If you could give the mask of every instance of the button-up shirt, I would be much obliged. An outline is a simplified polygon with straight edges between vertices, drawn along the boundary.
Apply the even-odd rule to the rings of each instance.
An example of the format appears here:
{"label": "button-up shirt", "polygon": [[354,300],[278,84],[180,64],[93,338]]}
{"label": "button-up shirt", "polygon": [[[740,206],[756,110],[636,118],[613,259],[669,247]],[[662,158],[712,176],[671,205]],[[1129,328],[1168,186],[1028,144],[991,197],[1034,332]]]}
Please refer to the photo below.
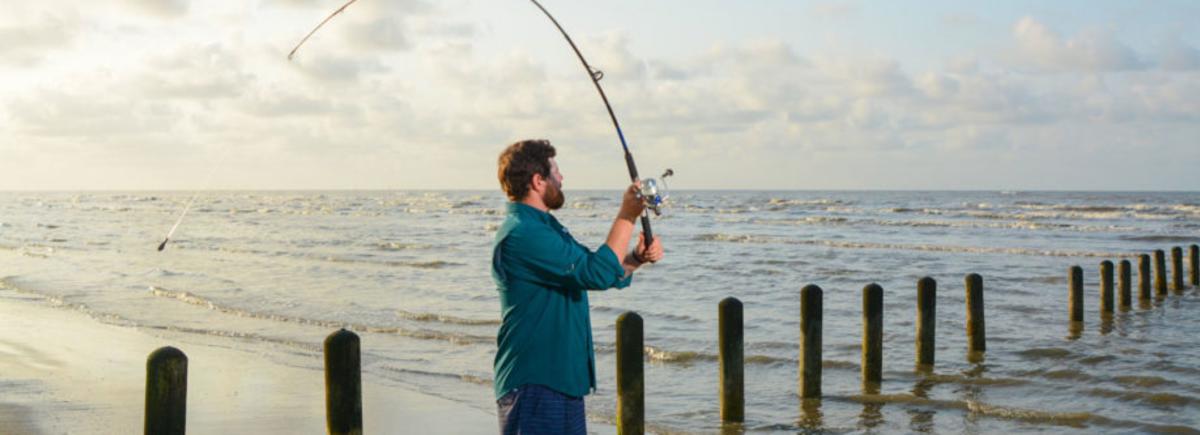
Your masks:
{"label": "button-up shirt", "polygon": [[595,388],[595,362],[587,291],[626,287],[631,283],[616,255],[606,244],[593,252],[575,240],[553,215],[524,204],[507,203],[507,217],[497,232],[493,246],[492,275],[499,291],[502,321],[497,338],[498,349],[494,363],[494,391],[497,399],[521,385],[539,384],[573,397],[582,397]]}

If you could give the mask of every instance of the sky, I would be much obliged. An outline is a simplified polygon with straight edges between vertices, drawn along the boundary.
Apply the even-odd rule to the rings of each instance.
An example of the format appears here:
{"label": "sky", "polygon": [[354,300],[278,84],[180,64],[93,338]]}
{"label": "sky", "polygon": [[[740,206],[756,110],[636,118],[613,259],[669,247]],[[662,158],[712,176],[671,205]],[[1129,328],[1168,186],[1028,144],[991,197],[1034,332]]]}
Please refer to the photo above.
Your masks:
{"label": "sky", "polygon": [[[643,175],[674,169],[673,189],[1200,190],[1200,25],[1200,3],[1191,1],[883,1],[543,0],[597,70]],[[44,0],[0,5],[0,190],[379,189],[498,189],[495,158],[506,145],[520,139],[546,138],[556,146],[566,189],[621,189],[629,182],[616,133],[592,84],[564,40],[532,4],[523,0],[359,0],[317,33],[289,63],[285,54],[343,0]]]}

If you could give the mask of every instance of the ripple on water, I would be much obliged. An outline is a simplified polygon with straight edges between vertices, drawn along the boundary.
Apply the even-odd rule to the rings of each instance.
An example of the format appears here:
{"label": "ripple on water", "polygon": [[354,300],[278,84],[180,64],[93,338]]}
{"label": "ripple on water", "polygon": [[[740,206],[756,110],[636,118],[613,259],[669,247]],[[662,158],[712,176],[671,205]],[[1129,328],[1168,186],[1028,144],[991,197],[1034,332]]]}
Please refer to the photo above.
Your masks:
{"label": "ripple on water", "polygon": [[1027,359],[1045,359],[1062,360],[1072,355],[1072,352],[1066,349],[1054,347],[1049,347],[1047,348],[1033,348],[1017,352],[1017,355]]}

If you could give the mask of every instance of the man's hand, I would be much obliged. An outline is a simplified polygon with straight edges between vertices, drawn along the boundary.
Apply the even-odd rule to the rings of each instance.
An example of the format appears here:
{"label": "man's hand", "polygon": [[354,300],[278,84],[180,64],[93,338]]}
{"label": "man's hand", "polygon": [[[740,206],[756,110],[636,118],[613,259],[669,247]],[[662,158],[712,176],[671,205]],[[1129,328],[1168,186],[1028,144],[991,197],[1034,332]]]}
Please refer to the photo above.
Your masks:
{"label": "man's hand", "polygon": [[631,184],[624,193],[620,210],[619,209],[618,218],[634,222],[643,213],[645,206],[644,202],[640,194],[640,181]]}
{"label": "man's hand", "polygon": [[661,245],[660,237],[656,236],[653,237],[653,241],[649,247],[646,247],[644,240],[644,233],[638,233],[638,241],[634,250],[634,257],[648,263],[654,263],[662,259],[664,255],[663,249]]}

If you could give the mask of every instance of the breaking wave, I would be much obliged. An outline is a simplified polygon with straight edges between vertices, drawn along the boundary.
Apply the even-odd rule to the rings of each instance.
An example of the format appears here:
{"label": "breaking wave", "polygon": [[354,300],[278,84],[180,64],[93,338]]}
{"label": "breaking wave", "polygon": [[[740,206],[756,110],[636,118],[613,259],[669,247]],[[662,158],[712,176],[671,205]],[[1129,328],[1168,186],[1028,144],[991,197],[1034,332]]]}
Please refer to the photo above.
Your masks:
{"label": "breaking wave", "polygon": [[327,328],[344,328],[352,330],[386,334],[392,334],[419,339],[445,341],[456,344],[482,344],[494,342],[495,337],[452,332],[421,329],[409,329],[391,326],[368,325],[321,319],[316,319],[283,314],[259,312],[220,304],[216,302],[185,291],[177,291],[151,286],[150,291],[153,296],[176,300],[226,314],[247,318],[316,326]]}
{"label": "breaking wave", "polygon": [[888,243],[857,242],[828,240],[808,240],[788,239],[777,237],[715,233],[705,233],[692,238],[696,241],[713,241],[733,243],[746,243],[761,244],[772,243],[829,247],[832,248],[894,250],[965,253],[1003,254],[1029,256],[1068,257],[1123,258],[1132,258],[1135,254],[1127,253],[1059,250],[1027,248],[982,247],[945,245],[923,245]]}

